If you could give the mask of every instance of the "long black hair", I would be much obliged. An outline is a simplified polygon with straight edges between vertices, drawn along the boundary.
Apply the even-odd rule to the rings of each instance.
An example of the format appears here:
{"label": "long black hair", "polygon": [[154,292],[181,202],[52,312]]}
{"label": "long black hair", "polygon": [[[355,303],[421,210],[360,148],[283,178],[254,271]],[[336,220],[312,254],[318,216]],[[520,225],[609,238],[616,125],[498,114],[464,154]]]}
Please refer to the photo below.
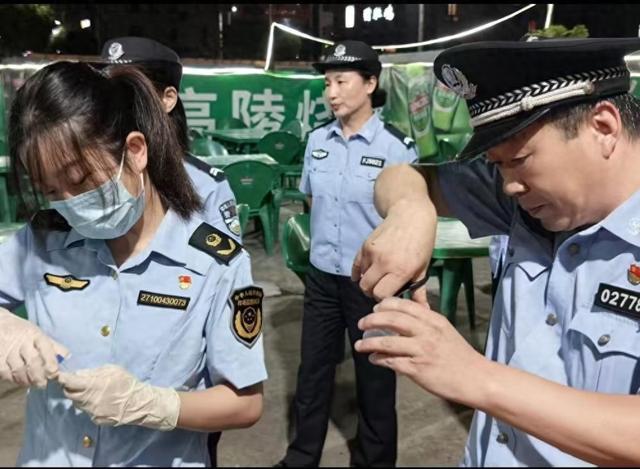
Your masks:
{"label": "long black hair", "polygon": [[[127,134],[138,130],[145,136],[147,147],[147,173],[164,206],[172,209],[182,217],[187,218],[202,207],[202,202],[192,185],[184,168],[182,150],[175,134],[174,125],[165,112],[162,103],[148,78],[135,67],[119,67],[101,72],[88,64],[62,61],[48,65],[30,77],[18,91],[11,107],[9,127],[10,157],[16,183],[30,179],[31,189],[43,180],[45,167],[64,175],[64,164],[75,160],[88,175],[107,167],[103,159],[106,154],[119,164],[125,147]],[[39,208],[33,203],[36,199],[31,197],[24,201],[31,215]]]}

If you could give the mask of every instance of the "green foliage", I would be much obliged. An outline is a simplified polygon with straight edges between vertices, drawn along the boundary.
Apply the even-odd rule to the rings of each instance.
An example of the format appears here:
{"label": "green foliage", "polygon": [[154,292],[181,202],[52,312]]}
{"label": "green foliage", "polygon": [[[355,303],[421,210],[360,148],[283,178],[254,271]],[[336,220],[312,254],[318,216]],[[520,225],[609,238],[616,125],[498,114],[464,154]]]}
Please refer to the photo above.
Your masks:
{"label": "green foliage", "polygon": [[7,4],[0,6],[0,55],[18,55],[27,50],[38,52],[44,52],[47,48],[54,23],[54,14],[50,5],[40,4]]}
{"label": "green foliage", "polygon": [[579,24],[568,30],[564,25],[555,24],[543,29],[538,29],[527,35],[530,36],[546,39],[553,38],[585,38],[589,37],[589,32],[587,28],[584,24]]}

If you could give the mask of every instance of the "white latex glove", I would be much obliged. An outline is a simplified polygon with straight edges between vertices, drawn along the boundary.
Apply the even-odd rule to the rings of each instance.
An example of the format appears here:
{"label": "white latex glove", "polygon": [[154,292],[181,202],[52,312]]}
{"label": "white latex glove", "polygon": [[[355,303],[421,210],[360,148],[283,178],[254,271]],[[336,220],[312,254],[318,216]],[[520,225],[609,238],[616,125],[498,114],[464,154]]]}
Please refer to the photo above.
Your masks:
{"label": "white latex glove", "polygon": [[70,353],[66,348],[47,336],[39,327],[27,320],[21,318],[6,310],[0,310],[0,379],[9,381],[22,386],[30,386],[34,385],[41,388],[45,387],[48,379],[56,379],[59,370],[56,354],[66,358]]}
{"label": "white latex glove", "polygon": [[61,371],[57,381],[62,385],[65,396],[73,401],[76,407],[90,415],[93,422],[100,425],[117,426],[131,424],[164,431],[173,430],[177,423],[180,411],[180,399],[175,389],[158,387],[143,383],[123,368],[115,365],[106,365],[98,368],[81,370],[73,373]]}

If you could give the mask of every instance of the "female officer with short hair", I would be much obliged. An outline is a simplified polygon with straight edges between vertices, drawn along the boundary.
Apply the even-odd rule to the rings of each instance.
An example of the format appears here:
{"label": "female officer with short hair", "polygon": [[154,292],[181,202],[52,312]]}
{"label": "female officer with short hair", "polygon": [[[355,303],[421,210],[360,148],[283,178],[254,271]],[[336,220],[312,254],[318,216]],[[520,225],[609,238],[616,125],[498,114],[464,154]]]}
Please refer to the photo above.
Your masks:
{"label": "female officer with short hair", "polygon": [[[323,62],[313,65],[317,70],[325,74],[326,99],[337,119],[311,132],[306,150],[300,190],[309,196],[311,207],[311,269],[306,278],[300,366],[294,403],[295,435],[280,466],[318,466],[327,430],[336,363],[341,362],[345,327],[352,345],[363,335],[357,326],[358,320],[370,312],[376,303],[364,295],[350,279],[354,257],[363,242],[381,220],[373,204],[373,189],[375,180],[382,168],[399,163],[412,163],[418,160],[413,141],[379,119],[373,108],[384,105],[386,95],[378,86],[381,65],[374,50],[364,42],[344,41],[332,46]],[[351,457],[351,464],[358,466],[395,466],[397,448],[397,425],[395,407],[396,382],[394,373],[372,365],[365,355],[354,353],[358,402],[357,446]]]}
{"label": "female officer with short hair", "polygon": [[[102,73],[87,64],[60,62],[47,66],[28,79],[19,90],[12,105],[10,124],[10,152],[12,165],[18,173],[26,171],[35,187],[48,199],[53,210],[38,213],[31,222],[0,247],[0,378],[29,387],[24,438],[18,465],[68,466],[145,465],[159,466],[208,465],[207,432],[252,425],[262,412],[262,381],[266,378],[261,337],[261,290],[252,285],[249,256],[231,237],[203,222],[196,214],[202,205],[184,169],[181,152],[168,117],[149,80],[132,67]],[[26,304],[28,320],[19,319],[9,311]]]}

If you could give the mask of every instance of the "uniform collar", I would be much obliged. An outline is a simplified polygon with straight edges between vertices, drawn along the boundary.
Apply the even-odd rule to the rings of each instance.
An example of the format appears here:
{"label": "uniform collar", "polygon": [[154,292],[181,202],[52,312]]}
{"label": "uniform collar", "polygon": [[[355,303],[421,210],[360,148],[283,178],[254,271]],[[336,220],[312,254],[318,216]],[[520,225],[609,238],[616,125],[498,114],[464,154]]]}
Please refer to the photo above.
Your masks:
{"label": "uniform collar", "polygon": [[[188,242],[191,235],[202,222],[195,216],[186,221],[170,208],[165,215],[148,247],[142,252],[125,262],[120,268],[124,270],[140,264],[153,254],[158,254],[174,262],[185,266],[201,274],[206,273],[208,266],[200,262],[200,256],[193,254],[193,250],[189,247]],[[63,245],[67,248],[76,242],[83,240],[86,248],[98,251],[107,244],[102,240],[88,239],[72,228]]]}
{"label": "uniform collar", "polygon": [[[375,110],[374,113],[354,136],[358,136],[364,139],[369,144],[372,142],[382,123]],[[333,137],[334,135],[338,135],[344,139],[344,137],[339,120],[336,119],[329,127],[328,137]]]}
{"label": "uniform collar", "polygon": [[640,190],[637,190],[630,198],[606,217],[601,223],[601,227],[611,232],[611,233],[632,245],[640,247]]}

